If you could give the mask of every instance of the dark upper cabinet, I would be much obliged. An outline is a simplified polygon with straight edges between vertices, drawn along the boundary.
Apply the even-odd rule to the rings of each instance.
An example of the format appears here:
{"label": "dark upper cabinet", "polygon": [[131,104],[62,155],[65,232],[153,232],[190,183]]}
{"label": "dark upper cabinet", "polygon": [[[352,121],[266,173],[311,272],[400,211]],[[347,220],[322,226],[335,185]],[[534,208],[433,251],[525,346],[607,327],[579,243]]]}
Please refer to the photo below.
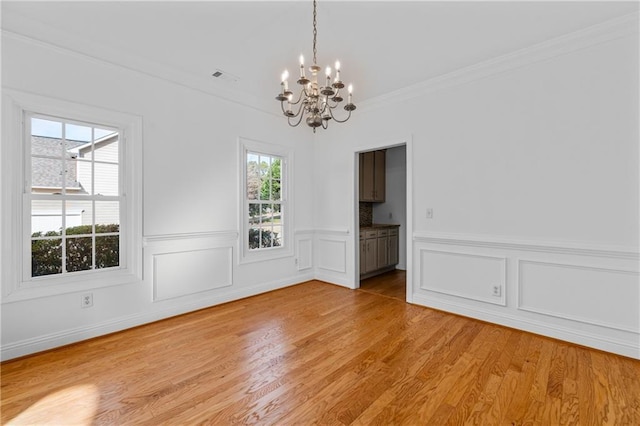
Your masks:
{"label": "dark upper cabinet", "polygon": [[385,151],[383,150],[360,153],[359,164],[359,183],[360,201],[369,202],[385,202],[385,187],[386,183],[385,174]]}

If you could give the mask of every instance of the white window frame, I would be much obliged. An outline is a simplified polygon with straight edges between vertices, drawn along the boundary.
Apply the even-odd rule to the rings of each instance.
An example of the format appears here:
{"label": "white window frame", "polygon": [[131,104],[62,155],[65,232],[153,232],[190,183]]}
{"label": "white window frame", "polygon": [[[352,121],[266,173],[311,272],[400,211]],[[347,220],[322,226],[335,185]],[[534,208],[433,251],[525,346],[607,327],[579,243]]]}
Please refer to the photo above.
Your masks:
{"label": "white window frame", "polygon": [[[292,176],[293,152],[289,147],[239,137],[239,192],[239,231],[240,249],[239,264],[250,263],[288,257],[293,257],[292,225],[294,220],[293,205],[290,201],[290,195],[292,191]],[[281,206],[283,219],[282,226],[283,231],[282,246],[250,250],[248,242],[249,222],[249,200],[247,200],[247,156],[248,152],[280,157],[281,161]]]}
{"label": "white window frame", "polygon": [[[142,278],[142,118],[134,115],[12,90],[3,90],[2,107],[2,147],[0,151],[0,171],[3,177],[0,204],[0,240],[2,291],[2,304],[11,302],[105,287],[141,282]],[[31,191],[26,174],[30,157],[27,147],[24,121],[30,113],[90,123],[98,123],[120,130],[119,140],[122,196],[120,223],[120,241],[121,261],[119,267],[59,274],[31,277],[30,226],[31,209],[25,201]]]}

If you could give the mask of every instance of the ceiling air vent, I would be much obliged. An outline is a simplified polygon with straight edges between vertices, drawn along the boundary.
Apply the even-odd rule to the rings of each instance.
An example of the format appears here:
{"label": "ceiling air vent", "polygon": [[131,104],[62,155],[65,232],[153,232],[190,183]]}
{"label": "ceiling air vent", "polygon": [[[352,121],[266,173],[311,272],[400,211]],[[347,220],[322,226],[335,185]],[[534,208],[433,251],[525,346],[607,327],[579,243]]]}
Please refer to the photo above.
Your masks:
{"label": "ceiling air vent", "polygon": [[227,72],[223,71],[219,69],[216,69],[212,74],[212,76],[220,80],[222,80],[232,82],[237,82],[240,78]]}

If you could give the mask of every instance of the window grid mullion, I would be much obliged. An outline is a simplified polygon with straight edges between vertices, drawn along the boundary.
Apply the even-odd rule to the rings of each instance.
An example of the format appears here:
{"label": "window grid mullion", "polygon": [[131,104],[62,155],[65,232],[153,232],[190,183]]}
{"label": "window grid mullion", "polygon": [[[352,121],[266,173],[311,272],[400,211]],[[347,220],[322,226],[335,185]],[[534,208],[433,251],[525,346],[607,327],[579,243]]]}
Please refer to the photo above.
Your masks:
{"label": "window grid mullion", "polygon": [[[80,122],[73,122],[78,125],[90,128],[91,138],[91,157],[89,161],[76,159],[73,163],[69,150],[70,146],[68,138],[72,136],[66,125],[72,121],[62,118],[24,112],[24,152],[25,174],[24,179],[25,209],[29,214],[29,221],[25,223],[25,241],[29,241],[29,247],[33,246],[33,241],[44,240],[59,240],[61,257],[59,264],[61,268],[59,273],[52,273],[58,276],[71,273],[68,269],[68,244],[71,239],[91,238],[91,261],[84,265],[95,271],[96,267],[97,238],[96,227],[96,201],[118,202],[116,222],[119,228],[117,232],[106,232],[99,236],[118,236],[117,252],[118,256],[116,267],[122,265],[123,250],[120,246],[122,211],[124,200],[123,188],[124,190],[123,167],[120,162],[124,151],[118,146],[118,162],[98,161],[98,163],[118,165],[117,182],[117,195],[113,196],[96,195],[95,140],[98,127],[107,129],[109,127]],[[61,214],[60,221],[61,227],[59,235],[46,237],[32,237],[33,221],[33,200],[52,201]],[[60,124],[60,136],[43,136],[53,138],[60,137],[60,158],[44,154],[33,153],[33,140],[34,134],[32,118],[37,118],[56,122]],[[56,179],[61,187],[59,193],[33,193],[33,158],[40,158],[54,160],[59,166],[60,180]],[[91,222],[90,231],[86,234],[68,235],[67,228],[70,223],[69,212],[73,202],[88,202],[91,206]],[[90,163],[90,194],[69,193],[68,188],[70,181],[69,171],[71,166],[77,167],[77,163]],[[114,129],[117,143],[122,140],[122,130]],[[42,275],[32,273],[26,276],[39,279]],[[30,247],[28,252],[29,256],[34,256]],[[49,222],[45,222],[43,229],[47,229]],[[80,215],[80,224],[86,223]],[[80,171],[73,171],[72,176],[76,175]],[[52,172],[57,173],[55,168]]]}
{"label": "window grid mullion", "polygon": [[[96,201],[93,197],[91,201],[92,211],[91,219],[92,241],[92,250],[91,269],[94,270],[96,269],[96,218]],[[91,142],[92,160],[92,164],[94,164],[95,158],[95,154],[94,150],[95,146],[95,129],[92,125],[91,130]],[[93,172],[92,177],[93,179]]]}

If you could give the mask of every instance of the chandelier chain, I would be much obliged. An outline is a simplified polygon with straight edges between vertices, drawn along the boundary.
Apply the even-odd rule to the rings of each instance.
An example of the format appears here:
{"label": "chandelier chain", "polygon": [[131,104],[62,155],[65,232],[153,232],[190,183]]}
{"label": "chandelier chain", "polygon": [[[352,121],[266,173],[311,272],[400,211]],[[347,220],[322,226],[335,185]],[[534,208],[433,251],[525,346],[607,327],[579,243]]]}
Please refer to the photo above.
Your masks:
{"label": "chandelier chain", "polygon": [[316,0],[314,0],[313,5],[313,65],[317,64],[317,57],[316,59],[317,53],[316,45],[317,35],[317,21],[316,4]]}
{"label": "chandelier chain", "polygon": [[342,107],[348,113],[344,119],[337,118],[333,110],[339,106],[344,99],[341,91],[345,86],[340,77],[340,63],[336,60],[335,67],[335,73],[332,77],[331,67],[326,67],[326,81],[317,75],[321,69],[317,64],[317,0],[313,0],[313,64],[308,68],[311,75],[305,76],[304,57],[300,55],[300,77],[295,81],[301,87],[297,100],[294,100],[294,91],[289,88],[288,80],[289,74],[286,69],[282,75],[281,90],[275,99],[280,101],[282,111],[291,127],[296,127],[303,121],[316,132],[316,128],[321,127],[327,129],[330,119],[339,123],[345,123],[356,108],[352,101],[352,85],[348,86],[347,104]]}

